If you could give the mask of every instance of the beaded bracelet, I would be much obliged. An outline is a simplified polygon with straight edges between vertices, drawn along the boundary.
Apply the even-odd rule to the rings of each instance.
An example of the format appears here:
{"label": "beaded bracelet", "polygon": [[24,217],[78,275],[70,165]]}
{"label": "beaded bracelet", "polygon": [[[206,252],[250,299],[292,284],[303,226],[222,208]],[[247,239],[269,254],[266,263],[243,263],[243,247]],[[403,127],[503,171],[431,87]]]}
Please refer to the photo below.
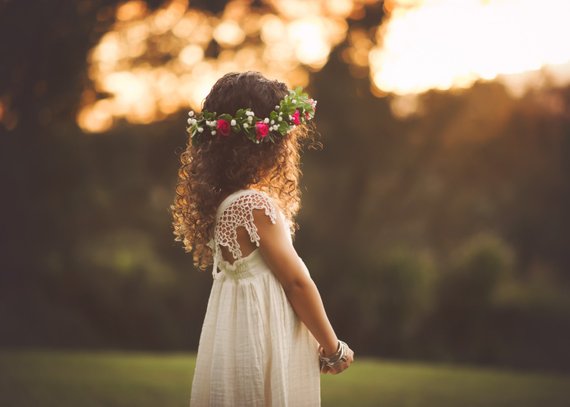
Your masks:
{"label": "beaded bracelet", "polygon": [[346,361],[345,354],[346,356],[348,345],[344,342],[339,339],[337,350],[332,356],[326,357],[321,354],[322,346],[319,347],[319,357],[321,364],[321,366],[325,366],[332,367],[339,363],[341,361]]}

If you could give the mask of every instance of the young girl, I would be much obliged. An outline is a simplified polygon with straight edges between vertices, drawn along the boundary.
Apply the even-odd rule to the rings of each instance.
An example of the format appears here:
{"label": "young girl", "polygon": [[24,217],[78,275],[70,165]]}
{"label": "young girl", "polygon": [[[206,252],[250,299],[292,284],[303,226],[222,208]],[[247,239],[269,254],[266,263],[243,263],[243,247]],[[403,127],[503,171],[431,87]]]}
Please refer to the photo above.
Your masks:
{"label": "young girl", "polygon": [[201,115],[189,111],[188,128],[190,139],[187,148],[182,154],[175,200],[171,207],[176,240],[182,241],[187,252],[193,251],[194,264],[202,270],[213,263],[213,282],[199,343],[190,403],[192,407],[211,406],[320,406],[320,372],[337,374],[349,367],[353,360],[353,351],[343,342],[338,340],[325,312],[321,298],[306,266],[293,247],[292,236],[298,227],[294,218],[300,208],[299,175],[301,141],[310,139],[308,125],[315,113],[316,103],[298,88],[292,92],[283,82],[268,80],[258,72],[228,73],[217,81],[206,98]]}

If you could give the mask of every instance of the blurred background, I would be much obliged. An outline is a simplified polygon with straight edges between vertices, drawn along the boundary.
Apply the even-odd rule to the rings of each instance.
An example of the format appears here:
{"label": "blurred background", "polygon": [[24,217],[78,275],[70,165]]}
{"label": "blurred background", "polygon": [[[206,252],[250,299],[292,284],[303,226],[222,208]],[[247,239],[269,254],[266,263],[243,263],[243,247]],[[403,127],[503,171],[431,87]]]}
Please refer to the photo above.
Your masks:
{"label": "blurred background", "polygon": [[129,0],[28,1],[2,0],[0,4],[0,154],[2,197],[0,264],[0,347],[6,350],[26,349],[194,352],[197,345],[212,280],[210,272],[199,273],[173,236],[168,208],[173,199],[179,156],[186,143],[186,110],[198,109],[216,79],[230,71],[256,70],[293,87],[301,84],[319,102],[316,120],[325,149],[303,153],[303,201],[295,245],[320,289],[333,326],[361,357],[454,364],[567,375],[570,371],[570,82],[569,3],[561,0],[256,0]]}

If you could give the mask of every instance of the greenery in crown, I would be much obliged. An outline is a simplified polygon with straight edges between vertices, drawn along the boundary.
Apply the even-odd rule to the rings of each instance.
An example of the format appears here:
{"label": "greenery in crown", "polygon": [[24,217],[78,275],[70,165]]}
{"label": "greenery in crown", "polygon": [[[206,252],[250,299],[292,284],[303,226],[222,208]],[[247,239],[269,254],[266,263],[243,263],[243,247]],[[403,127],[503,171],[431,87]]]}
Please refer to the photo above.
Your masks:
{"label": "greenery in crown", "polygon": [[255,143],[268,142],[275,142],[277,137],[283,137],[297,126],[304,124],[313,119],[315,114],[317,101],[308,97],[308,95],[302,91],[302,87],[298,87],[294,90],[291,90],[270,113],[268,117],[263,118],[257,117],[251,108],[243,108],[236,111],[235,116],[225,113],[219,115],[215,112],[210,112],[205,110],[198,114],[193,111],[189,111],[188,126],[186,130],[190,135],[193,144],[198,144],[207,137],[229,137],[233,134],[243,134],[251,141]]}

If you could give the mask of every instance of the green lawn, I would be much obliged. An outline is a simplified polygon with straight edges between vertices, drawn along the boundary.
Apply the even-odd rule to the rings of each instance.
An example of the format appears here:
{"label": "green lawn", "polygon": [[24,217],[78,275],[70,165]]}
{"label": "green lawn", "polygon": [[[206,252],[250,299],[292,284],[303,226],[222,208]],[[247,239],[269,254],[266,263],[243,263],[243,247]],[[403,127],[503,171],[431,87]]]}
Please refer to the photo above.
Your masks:
{"label": "green lawn", "polygon": [[[182,353],[67,352],[42,351],[1,351],[0,356],[0,407],[42,406],[53,407],[135,406],[140,407],[187,407],[189,398],[194,361],[194,355]],[[553,407],[570,406],[570,376],[544,375],[493,370],[411,363],[397,363],[371,359],[358,359],[350,370],[336,376],[322,376],[322,392],[323,406],[440,407],[501,406],[524,407],[528,406]]]}

